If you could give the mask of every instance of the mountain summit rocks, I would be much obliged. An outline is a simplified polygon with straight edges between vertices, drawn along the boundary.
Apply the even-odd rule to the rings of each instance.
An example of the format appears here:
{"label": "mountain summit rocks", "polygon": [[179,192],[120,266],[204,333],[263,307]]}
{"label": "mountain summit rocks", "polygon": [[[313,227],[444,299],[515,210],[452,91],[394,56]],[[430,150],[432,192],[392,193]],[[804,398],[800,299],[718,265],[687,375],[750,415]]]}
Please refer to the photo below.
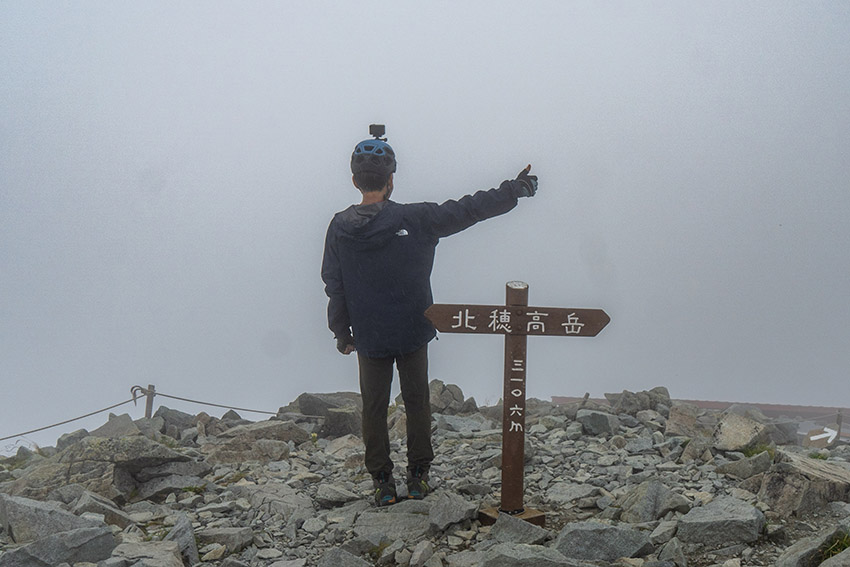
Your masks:
{"label": "mountain summit rocks", "polygon": [[[56,448],[22,449],[14,457],[0,458],[0,567],[192,567],[403,566],[407,567],[558,566],[686,567],[755,565],[850,566],[850,550],[826,560],[823,550],[850,537],[850,447],[812,451],[798,446],[794,419],[772,420],[747,406],[734,406],[721,413],[671,400],[666,388],[606,395],[609,405],[588,400],[560,406],[532,398],[527,402],[525,505],[546,512],[547,528],[536,527],[503,513],[492,527],[479,522],[478,510],[500,505],[501,407],[480,407],[457,386],[434,380],[430,386],[436,458],[430,475],[435,492],[423,501],[407,500],[380,510],[371,505],[371,481],[363,466],[363,446],[359,436],[362,407],[357,393],[303,394],[267,421],[251,422],[231,410],[219,418],[160,407],[151,420],[115,415],[93,432],[81,430],[61,436]],[[404,411],[393,406],[390,413],[392,447],[399,469],[403,464]]]}

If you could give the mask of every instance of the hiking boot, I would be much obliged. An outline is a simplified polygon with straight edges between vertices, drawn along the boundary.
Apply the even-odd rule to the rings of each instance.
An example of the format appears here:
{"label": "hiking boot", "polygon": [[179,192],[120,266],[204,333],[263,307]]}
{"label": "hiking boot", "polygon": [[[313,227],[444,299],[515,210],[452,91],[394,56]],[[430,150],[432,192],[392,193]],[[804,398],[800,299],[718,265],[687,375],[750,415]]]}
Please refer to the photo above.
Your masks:
{"label": "hiking boot", "polygon": [[373,482],[375,489],[375,500],[378,507],[388,506],[397,503],[397,493],[394,479],[391,474],[381,473],[376,477],[374,477]]}
{"label": "hiking boot", "polygon": [[428,472],[420,467],[415,467],[408,471],[407,487],[408,491],[408,499],[420,500],[425,498],[431,491],[428,481]]}

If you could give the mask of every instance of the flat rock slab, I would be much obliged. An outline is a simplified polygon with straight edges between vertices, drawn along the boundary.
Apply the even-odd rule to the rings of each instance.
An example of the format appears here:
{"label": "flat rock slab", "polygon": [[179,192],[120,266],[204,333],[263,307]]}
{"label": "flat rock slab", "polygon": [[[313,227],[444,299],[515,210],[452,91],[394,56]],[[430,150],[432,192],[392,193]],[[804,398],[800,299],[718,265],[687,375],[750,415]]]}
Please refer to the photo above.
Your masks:
{"label": "flat rock slab", "polygon": [[500,543],[485,551],[479,566],[484,567],[575,567],[579,564],[569,559],[554,549],[543,546],[513,543]]}
{"label": "flat rock slab", "polygon": [[561,530],[555,543],[555,549],[565,556],[572,559],[611,562],[624,557],[628,558],[645,556],[653,551],[653,546],[649,540],[649,534],[623,525],[611,525],[592,521],[570,523]]}
{"label": "flat rock slab", "polygon": [[184,567],[180,554],[178,544],[174,542],[166,541],[158,542],[132,543],[126,543],[118,545],[113,552],[113,556],[118,558],[125,559],[128,565],[133,565],[140,563],[146,567]]}
{"label": "flat rock slab", "polygon": [[765,523],[764,515],[752,505],[732,497],[722,496],[716,498],[704,506],[695,508],[681,518],[676,535],[678,539],[684,543],[696,543],[709,546],[732,545],[738,543],[750,543],[755,541],[759,538]]}
{"label": "flat rock slab", "polygon": [[362,512],[355,522],[353,530],[357,536],[374,541],[384,541],[391,542],[397,540],[402,540],[406,542],[417,542],[429,532],[430,524],[429,516],[424,514],[403,512],[389,513],[375,510]]}
{"label": "flat rock slab", "polygon": [[533,545],[539,545],[552,537],[552,532],[531,523],[504,513],[500,513],[490,532],[490,537],[501,543],[519,543]]}
{"label": "flat rock slab", "polygon": [[235,553],[240,551],[252,543],[253,539],[253,533],[251,529],[247,527],[236,527],[232,528],[210,528],[197,532],[196,536],[199,545],[217,544],[224,545],[227,549],[228,553]]}

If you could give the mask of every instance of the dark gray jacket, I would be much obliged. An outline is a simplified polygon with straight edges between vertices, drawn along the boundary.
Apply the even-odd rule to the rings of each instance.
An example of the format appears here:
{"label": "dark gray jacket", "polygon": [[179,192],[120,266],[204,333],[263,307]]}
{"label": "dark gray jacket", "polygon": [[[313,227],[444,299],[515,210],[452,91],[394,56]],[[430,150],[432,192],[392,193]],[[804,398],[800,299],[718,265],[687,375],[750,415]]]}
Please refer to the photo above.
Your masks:
{"label": "dark gray jacket", "polygon": [[437,333],[423,312],[433,303],[430,279],[436,246],[440,238],[459,232],[480,221],[509,211],[516,206],[522,188],[518,181],[504,181],[499,187],[440,204],[432,203],[401,204],[391,201],[368,205],[354,205],[334,216],[327,231],[322,268],[322,277],[329,300],[328,309],[329,327],[337,338],[348,336],[353,331],[357,351],[368,357],[396,356],[414,351],[432,339]]}

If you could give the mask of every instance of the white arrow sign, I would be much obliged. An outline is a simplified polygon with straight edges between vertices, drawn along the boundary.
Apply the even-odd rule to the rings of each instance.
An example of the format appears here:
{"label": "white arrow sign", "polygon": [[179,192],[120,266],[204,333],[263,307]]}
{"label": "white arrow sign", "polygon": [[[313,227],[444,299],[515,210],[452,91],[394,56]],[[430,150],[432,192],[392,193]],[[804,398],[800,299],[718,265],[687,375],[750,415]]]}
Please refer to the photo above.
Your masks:
{"label": "white arrow sign", "polygon": [[832,443],[837,435],[837,431],[824,426],[824,433],[818,434],[819,435],[814,435],[810,437],[811,441],[816,441],[822,439],[827,439],[827,443],[830,444]]}

